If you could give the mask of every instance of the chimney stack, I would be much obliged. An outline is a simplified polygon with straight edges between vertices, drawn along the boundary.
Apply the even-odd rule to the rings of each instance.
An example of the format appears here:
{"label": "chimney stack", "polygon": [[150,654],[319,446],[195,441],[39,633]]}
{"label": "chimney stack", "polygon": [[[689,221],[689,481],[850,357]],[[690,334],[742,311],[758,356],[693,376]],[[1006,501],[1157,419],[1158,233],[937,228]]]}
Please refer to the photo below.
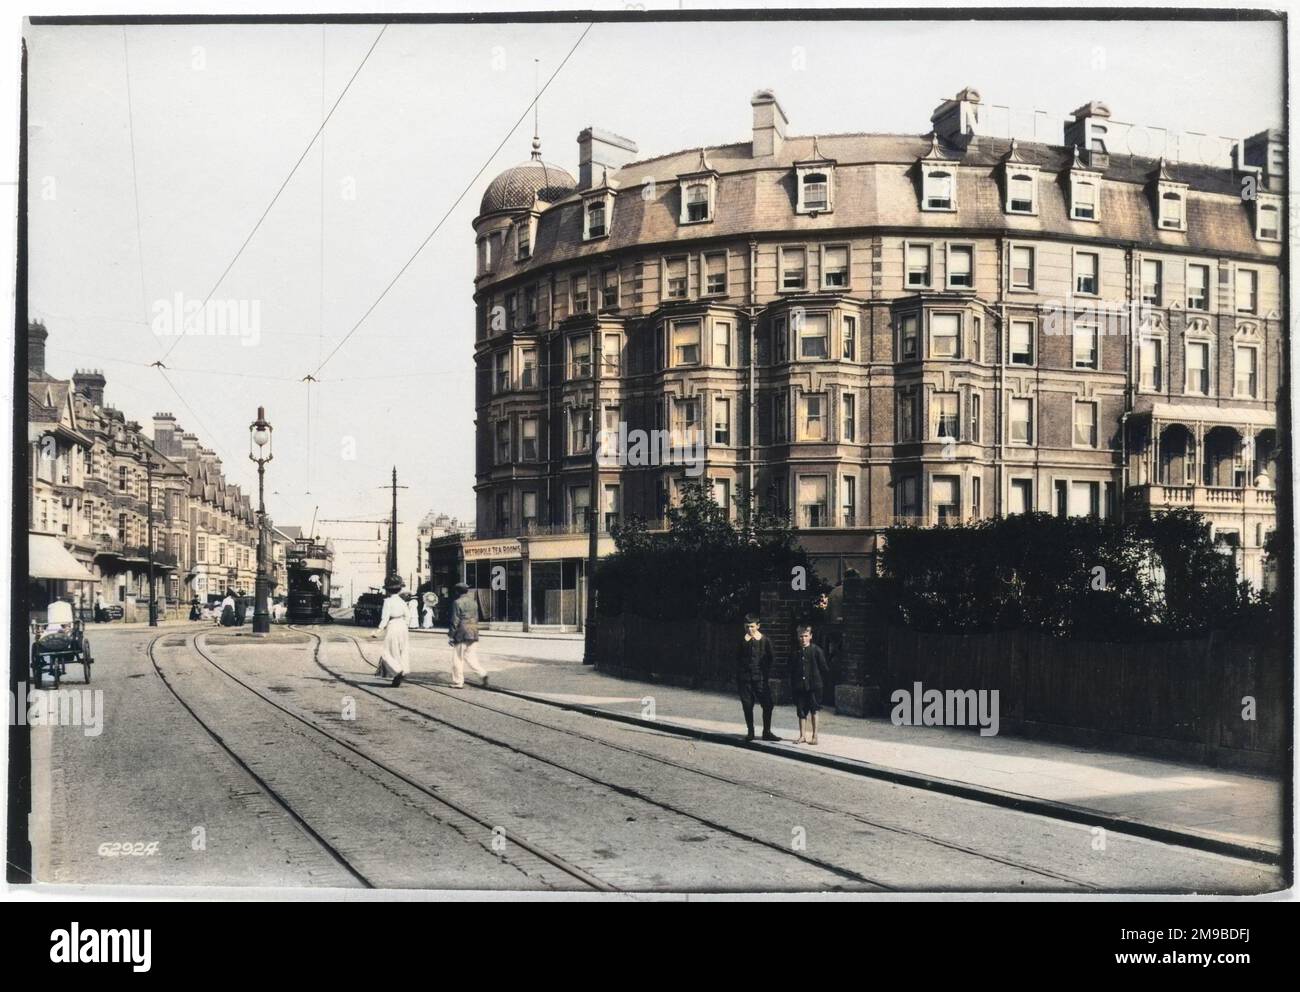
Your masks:
{"label": "chimney stack", "polygon": [[638,148],[635,142],[615,134],[592,127],[588,127],[579,133],[577,140],[579,148],[579,165],[578,188],[583,190],[592,188],[603,169],[612,172],[620,168],[636,156]]}
{"label": "chimney stack", "polygon": [[27,335],[27,362],[29,374],[39,377],[45,375],[45,355],[48,332],[43,322],[33,321],[28,324]]}
{"label": "chimney stack", "polygon": [[159,412],[154,414],[153,423],[153,436],[154,444],[163,455],[170,457],[180,454],[176,418],[169,412]]}
{"label": "chimney stack", "polygon": [[768,89],[756,91],[752,98],[753,118],[752,158],[776,157],[780,152],[784,142],[788,120],[773,91]]}
{"label": "chimney stack", "polygon": [[1285,136],[1281,130],[1269,129],[1248,137],[1234,149],[1234,165],[1240,171],[1250,168],[1261,170],[1264,188],[1272,192],[1284,192],[1286,175],[1285,158]]}
{"label": "chimney stack", "polygon": [[103,407],[106,380],[101,370],[86,370],[78,369],[73,377],[74,391],[78,394],[83,396],[94,406]]}
{"label": "chimney stack", "polygon": [[965,87],[953,99],[943,101],[932,114],[931,119],[932,130],[938,139],[951,145],[965,147],[974,136],[979,122],[979,111],[981,100],[979,92],[971,87]]}
{"label": "chimney stack", "polygon": [[1077,145],[1083,152],[1089,167],[1103,170],[1108,167],[1109,155],[1108,135],[1111,112],[1107,104],[1099,100],[1094,100],[1073,111],[1073,120],[1064,123],[1064,145],[1068,148]]}

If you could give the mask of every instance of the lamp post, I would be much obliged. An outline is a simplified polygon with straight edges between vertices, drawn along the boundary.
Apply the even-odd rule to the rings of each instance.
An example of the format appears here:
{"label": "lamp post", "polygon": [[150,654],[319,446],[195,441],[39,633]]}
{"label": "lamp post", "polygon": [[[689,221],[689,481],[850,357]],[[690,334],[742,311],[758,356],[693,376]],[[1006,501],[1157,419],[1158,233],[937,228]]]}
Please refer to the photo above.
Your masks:
{"label": "lamp post", "polygon": [[268,635],[270,628],[270,617],[267,606],[269,591],[268,577],[266,573],[264,479],[265,464],[272,460],[272,427],[265,417],[264,408],[259,406],[257,418],[250,426],[250,459],[256,462],[258,467],[259,489],[257,563],[254,612],[251,631],[256,635]]}

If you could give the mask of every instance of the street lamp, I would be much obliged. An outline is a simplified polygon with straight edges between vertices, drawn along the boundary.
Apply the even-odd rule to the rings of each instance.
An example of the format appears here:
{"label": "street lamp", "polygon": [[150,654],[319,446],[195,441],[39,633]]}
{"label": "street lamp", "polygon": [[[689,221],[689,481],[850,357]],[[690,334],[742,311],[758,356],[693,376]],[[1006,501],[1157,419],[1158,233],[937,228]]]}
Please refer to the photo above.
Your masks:
{"label": "street lamp", "polygon": [[256,635],[268,635],[270,628],[270,617],[267,604],[269,588],[265,557],[265,523],[264,478],[265,464],[271,461],[273,457],[271,444],[273,428],[265,417],[264,408],[259,406],[256,420],[250,426],[250,446],[249,457],[258,465],[259,490],[257,568],[252,632]]}

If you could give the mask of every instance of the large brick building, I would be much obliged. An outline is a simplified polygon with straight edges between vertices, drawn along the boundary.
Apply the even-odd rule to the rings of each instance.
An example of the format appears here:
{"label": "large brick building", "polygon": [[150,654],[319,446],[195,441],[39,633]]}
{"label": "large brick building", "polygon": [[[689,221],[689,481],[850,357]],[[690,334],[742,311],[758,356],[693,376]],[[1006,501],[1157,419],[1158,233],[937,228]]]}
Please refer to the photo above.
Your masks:
{"label": "large brick building", "polygon": [[[499,616],[545,622],[548,590],[580,576],[587,514],[598,511],[600,528],[627,514],[660,519],[680,484],[697,472],[729,508],[744,492],[791,513],[806,546],[832,579],[848,564],[869,567],[882,529],[897,522],[967,521],[1026,510],[1107,516],[1189,505],[1207,514],[1247,579],[1264,582],[1260,546],[1275,522],[1276,401],[1282,364],[1283,138],[1275,131],[1248,137],[1217,165],[1138,158],[1115,147],[1122,128],[1100,102],[1082,106],[1064,124],[1060,145],[985,134],[979,93],[968,89],[937,107],[927,135],[788,135],[786,114],[769,90],[754,95],[752,141],[634,161],[635,143],[592,128],[580,134],[578,176],[534,158],[491,182],[477,216],[477,542],[466,542],[466,559],[505,565],[507,591],[496,589]],[[606,446],[596,493],[591,486],[593,425],[608,432],[651,431],[654,457]],[[537,586],[537,554],[564,564]]]}

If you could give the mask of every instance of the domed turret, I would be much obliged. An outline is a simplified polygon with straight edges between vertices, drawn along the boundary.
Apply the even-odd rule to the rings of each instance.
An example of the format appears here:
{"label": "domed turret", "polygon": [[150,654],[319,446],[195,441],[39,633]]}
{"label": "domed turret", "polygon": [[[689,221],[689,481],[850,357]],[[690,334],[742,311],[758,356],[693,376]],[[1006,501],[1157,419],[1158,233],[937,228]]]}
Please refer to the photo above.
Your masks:
{"label": "domed turret", "polygon": [[561,167],[543,162],[535,144],[534,159],[501,172],[489,185],[482,198],[479,215],[483,216],[498,212],[531,208],[537,198],[547,203],[559,202],[577,189],[577,180]]}

